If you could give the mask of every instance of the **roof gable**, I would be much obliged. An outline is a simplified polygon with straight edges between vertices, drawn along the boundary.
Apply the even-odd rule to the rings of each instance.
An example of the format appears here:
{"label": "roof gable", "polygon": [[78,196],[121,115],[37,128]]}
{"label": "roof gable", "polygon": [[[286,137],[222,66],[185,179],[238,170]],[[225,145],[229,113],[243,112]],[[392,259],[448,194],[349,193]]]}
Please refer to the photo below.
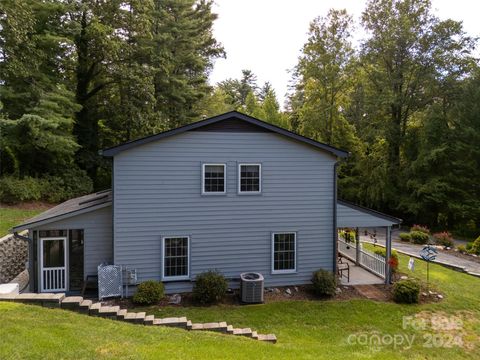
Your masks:
{"label": "roof gable", "polygon": [[100,154],[106,157],[112,157],[122,152],[137,146],[160,140],[175,135],[188,131],[224,131],[247,132],[256,131],[277,133],[300,142],[307,144],[316,148],[330,153],[335,156],[342,157],[346,157],[350,154],[348,152],[300,135],[285,129],[268,123],[236,111],[232,111],[227,113],[167,131],[128,142],[102,150]]}

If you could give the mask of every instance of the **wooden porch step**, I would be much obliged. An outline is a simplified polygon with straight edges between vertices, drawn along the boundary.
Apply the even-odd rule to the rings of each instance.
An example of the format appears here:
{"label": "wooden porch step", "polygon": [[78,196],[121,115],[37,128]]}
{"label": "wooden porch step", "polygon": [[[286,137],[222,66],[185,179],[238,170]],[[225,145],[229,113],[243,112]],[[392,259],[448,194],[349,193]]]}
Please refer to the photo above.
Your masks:
{"label": "wooden porch step", "polygon": [[258,336],[258,340],[267,342],[276,343],[277,341],[277,339],[275,335],[273,334],[269,334],[263,335],[265,334],[259,334]]}
{"label": "wooden porch step", "polygon": [[62,308],[72,310],[76,310],[80,307],[80,303],[84,300],[83,297],[79,296],[68,296],[70,297],[66,297],[62,300],[61,305]]}
{"label": "wooden porch step", "polygon": [[154,325],[168,326],[175,327],[187,328],[188,321],[186,317],[174,317],[170,318],[154,319]]}

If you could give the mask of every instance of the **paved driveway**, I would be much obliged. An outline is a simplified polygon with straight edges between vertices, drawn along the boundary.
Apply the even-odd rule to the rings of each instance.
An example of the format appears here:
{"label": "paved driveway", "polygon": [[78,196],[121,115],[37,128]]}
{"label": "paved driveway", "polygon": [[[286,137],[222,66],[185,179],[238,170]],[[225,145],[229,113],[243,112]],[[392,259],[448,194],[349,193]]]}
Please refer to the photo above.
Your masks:
{"label": "paved driveway", "polygon": [[[475,261],[461,258],[456,256],[441,252],[439,252],[435,261],[436,262],[441,262],[458,266],[463,267],[469,272],[480,274],[480,262]],[[400,231],[398,230],[392,230],[392,240],[393,238],[392,247],[395,249],[413,256],[418,256],[424,245],[417,245],[409,243],[399,241],[398,233],[399,235]],[[376,236],[378,244],[385,245],[385,232],[379,229]],[[369,236],[365,236],[364,233],[360,233],[360,240],[362,241],[371,242],[372,240]]]}

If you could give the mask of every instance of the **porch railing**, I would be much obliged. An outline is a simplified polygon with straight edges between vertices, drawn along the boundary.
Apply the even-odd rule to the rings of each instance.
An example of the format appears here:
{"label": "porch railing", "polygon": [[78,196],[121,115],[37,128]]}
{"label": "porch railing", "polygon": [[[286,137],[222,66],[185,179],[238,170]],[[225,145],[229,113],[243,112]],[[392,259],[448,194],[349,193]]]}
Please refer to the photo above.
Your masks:
{"label": "porch railing", "polygon": [[66,291],[66,271],[64,267],[52,267],[50,268],[46,268],[42,269],[42,291]]}
{"label": "porch railing", "polygon": [[[360,245],[360,257],[359,262],[361,266],[383,278],[385,277],[385,258],[381,255],[374,253],[364,249]],[[338,239],[338,249],[339,253],[353,261],[356,261],[356,243],[348,243],[341,239]]]}

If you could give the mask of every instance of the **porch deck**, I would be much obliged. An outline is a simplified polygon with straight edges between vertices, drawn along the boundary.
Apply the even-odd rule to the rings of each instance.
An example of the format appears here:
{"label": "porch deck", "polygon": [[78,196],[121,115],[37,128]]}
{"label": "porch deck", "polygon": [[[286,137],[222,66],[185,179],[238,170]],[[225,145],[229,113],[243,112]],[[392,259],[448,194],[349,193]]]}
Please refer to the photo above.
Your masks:
{"label": "porch deck", "polygon": [[384,283],[384,279],[366,270],[360,266],[358,266],[353,262],[344,258],[344,263],[345,261],[349,264],[350,270],[350,281],[348,281],[346,277],[341,277],[341,285],[365,285],[382,284]]}

